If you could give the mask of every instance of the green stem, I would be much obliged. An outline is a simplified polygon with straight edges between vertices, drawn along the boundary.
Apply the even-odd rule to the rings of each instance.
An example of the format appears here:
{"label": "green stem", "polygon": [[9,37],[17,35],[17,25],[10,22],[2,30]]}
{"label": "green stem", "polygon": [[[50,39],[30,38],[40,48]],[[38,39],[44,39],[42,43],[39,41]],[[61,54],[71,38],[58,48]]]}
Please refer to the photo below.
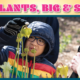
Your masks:
{"label": "green stem", "polygon": [[22,39],[22,54],[23,52],[23,37]]}
{"label": "green stem", "polygon": [[26,25],[23,25],[22,28],[23,29]]}
{"label": "green stem", "polygon": [[34,61],[33,68],[33,72],[32,79],[33,77],[34,73],[35,61],[35,52],[34,55]]}
{"label": "green stem", "polygon": [[22,57],[22,79],[23,77],[23,55]]}
{"label": "green stem", "polygon": [[[28,52],[27,51],[26,58],[26,62],[25,66],[27,66],[27,79],[28,77],[28,65],[27,56]],[[26,75],[26,73],[24,74]],[[26,78],[26,76],[24,77]]]}
{"label": "green stem", "polygon": [[19,41],[18,44],[18,55],[17,62],[17,66],[16,77],[17,78],[18,67],[19,55]]}
{"label": "green stem", "polygon": [[[22,57],[22,79],[23,77],[23,55]],[[23,52],[23,38],[22,40],[22,54]]]}
{"label": "green stem", "polygon": [[26,77],[26,65],[24,71],[25,69],[25,79]]}
{"label": "green stem", "polygon": [[12,74],[11,78],[13,78],[14,70],[15,63],[16,61],[16,57],[17,55],[18,43],[17,46],[15,58],[13,67]]}
{"label": "green stem", "polygon": [[24,25],[23,25],[21,29],[25,29],[23,28],[28,26]]}

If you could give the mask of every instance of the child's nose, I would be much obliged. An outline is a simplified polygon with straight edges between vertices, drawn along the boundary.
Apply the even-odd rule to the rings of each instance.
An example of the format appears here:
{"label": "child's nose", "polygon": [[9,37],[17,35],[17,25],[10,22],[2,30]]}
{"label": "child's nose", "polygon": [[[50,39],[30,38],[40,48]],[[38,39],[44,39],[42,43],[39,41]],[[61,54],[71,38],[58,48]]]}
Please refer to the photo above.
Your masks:
{"label": "child's nose", "polygon": [[37,45],[37,40],[35,39],[32,43],[33,45]]}

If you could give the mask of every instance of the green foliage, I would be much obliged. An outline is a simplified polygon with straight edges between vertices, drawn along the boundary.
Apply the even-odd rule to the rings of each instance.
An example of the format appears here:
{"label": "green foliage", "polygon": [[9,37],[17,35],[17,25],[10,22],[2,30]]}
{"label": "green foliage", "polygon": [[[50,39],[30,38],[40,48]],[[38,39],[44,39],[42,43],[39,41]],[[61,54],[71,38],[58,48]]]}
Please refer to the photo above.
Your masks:
{"label": "green foliage", "polygon": [[68,44],[71,43],[72,37],[71,35],[65,36],[63,33],[62,39],[60,41],[60,50],[59,50],[61,54],[63,52]]}
{"label": "green foliage", "polygon": [[33,72],[32,79],[34,74],[34,73],[35,61],[35,55],[36,51],[34,46],[34,50],[33,48],[31,51],[34,55],[34,63],[33,68]]}
{"label": "green foliage", "polygon": [[[27,25],[23,25],[21,29],[20,33],[17,34],[17,38],[16,41],[18,44],[17,43],[17,48],[18,50],[16,50],[16,54],[17,56],[17,52],[18,52],[17,63],[17,68],[18,69],[18,64],[19,58],[19,46],[20,48],[19,44],[21,41],[22,45],[22,55],[21,53],[22,59],[22,79],[23,77],[23,64],[24,56],[26,56],[26,64],[28,65],[27,62],[27,56],[26,52],[28,52],[28,49],[24,49],[24,53],[23,50],[23,37],[29,38],[30,34],[32,33],[32,29],[28,28]],[[14,60],[13,70],[11,78],[13,78],[14,69],[16,58],[16,56],[15,57],[15,62]],[[17,77],[17,72],[19,71],[17,70],[16,71],[16,79]],[[28,73],[28,70],[27,71]],[[26,76],[25,75],[25,77],[26,77]],[[27,66],[27,67],[28,67],[28,66]]]}
{"label": "green foliage", "polygon": [[80,34],[80,29],[78,29],[77,32],[77,34]]}
{"label": "green foliage", "polygon": [[59,30],[59,36],[63,35],[62,34]]}
{"label": "green foliage", "polygon": [[80,44],[80,40],[77,40],[77,43]]}

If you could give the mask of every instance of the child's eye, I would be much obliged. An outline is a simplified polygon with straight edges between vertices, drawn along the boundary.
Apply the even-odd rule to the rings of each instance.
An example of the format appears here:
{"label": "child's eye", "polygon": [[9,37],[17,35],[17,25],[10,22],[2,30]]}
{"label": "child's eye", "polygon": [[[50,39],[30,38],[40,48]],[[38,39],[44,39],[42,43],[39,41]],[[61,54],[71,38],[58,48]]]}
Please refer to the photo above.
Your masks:
{"label": "child's eye", "polygon": [[32,41],[36,38],[32,36],[31,36],[27,39],[30,41]]}
{"label": "child's eye", "polygon": [[41,39],[39,39],[39,42],[45,42]]}
{"label": "child's eye", "polygon": [[32,36],[28,37],[31,38],[35,38]]}

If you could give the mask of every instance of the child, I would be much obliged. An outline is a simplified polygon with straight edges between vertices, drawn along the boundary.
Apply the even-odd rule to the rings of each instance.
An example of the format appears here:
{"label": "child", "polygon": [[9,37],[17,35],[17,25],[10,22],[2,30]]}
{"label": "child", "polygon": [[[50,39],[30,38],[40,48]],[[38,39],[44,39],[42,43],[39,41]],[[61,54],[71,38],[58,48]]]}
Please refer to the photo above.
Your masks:
{"label": "child", "polygon": [[[44,22],[50,25],[54,31],[55,41],[56,39],[54,46],[55,46],[53,50],[51,51],[49,56],[46,57],[46,59],[47,59],[54,64],[57,60],[59,52],[59,25],[57,17],[24,17],[20,18],[16,17],[18,18],[12,17],[0,17],[0,28],[4,27],[4,24],[6,26],[5,24],[7,23],[7,25],[9,31],[6,33],[10,33],[11,28],[14,32],[15,33],[17,29],[18,31],[18,27],[16,30],[16,26],[17,27],[24,25],[24,23],[26,20],[30,23],[34,21],[39,21]],[[0,51],[2,47],[2,46],[7,45],[8,45],[16,47],[17,45],[16,40],[16,36],[13,36],[10,38],[4,34],[5,33],[0,32]],[[15,29],[14,27],[15,25]],[[10,31],[9,29],[10,27]],[[53,54],[54,53],[56,54]]]}
{"label": "child", "polygon": [[[45,23],[39,21],[35,21],[31,23],[28,27],[32,29],[32,32],[29,38],[24,41],[25,48],[29,47],[28,58],[28,67],[29,69],[28,78],[32,78],[33,67],[33,62],[34,54],[30,51],[35,47],[36,52],[35,55],[36,56],[35,61],[34,75],[33,77],[35,78],[39,78],[40,76],[44,78],[51,78],[53,73],[54,75],[55,73],[55,69],[54,65],[45,58],[45,57],[49,55],[49,54],[52,50],[54,46],[54,34],[52,29],[51,26]],[[10,46],[8,46],[4,48],[5,47],[3,47],[0,53],[0,63],[2,63],[6,61],[8,61],[11,65],[12,66],[13,66],[15,57],[16,49],[17,48]],[[18,70],[17,77],[22,78],[22,58],[20,53],[19,57]],[[15,65],[14,74],[15,77],[16,74],[16,68],[17,66]],[[25,64],[25,57],[24,59],[24,66]],[[23,73],[23,78],[25,74],[24,75],[25,70]],[[16,64],[17,63],[17,59],[16,62],[15,64]],[[26,72],[27,74],[27,71]]]}

